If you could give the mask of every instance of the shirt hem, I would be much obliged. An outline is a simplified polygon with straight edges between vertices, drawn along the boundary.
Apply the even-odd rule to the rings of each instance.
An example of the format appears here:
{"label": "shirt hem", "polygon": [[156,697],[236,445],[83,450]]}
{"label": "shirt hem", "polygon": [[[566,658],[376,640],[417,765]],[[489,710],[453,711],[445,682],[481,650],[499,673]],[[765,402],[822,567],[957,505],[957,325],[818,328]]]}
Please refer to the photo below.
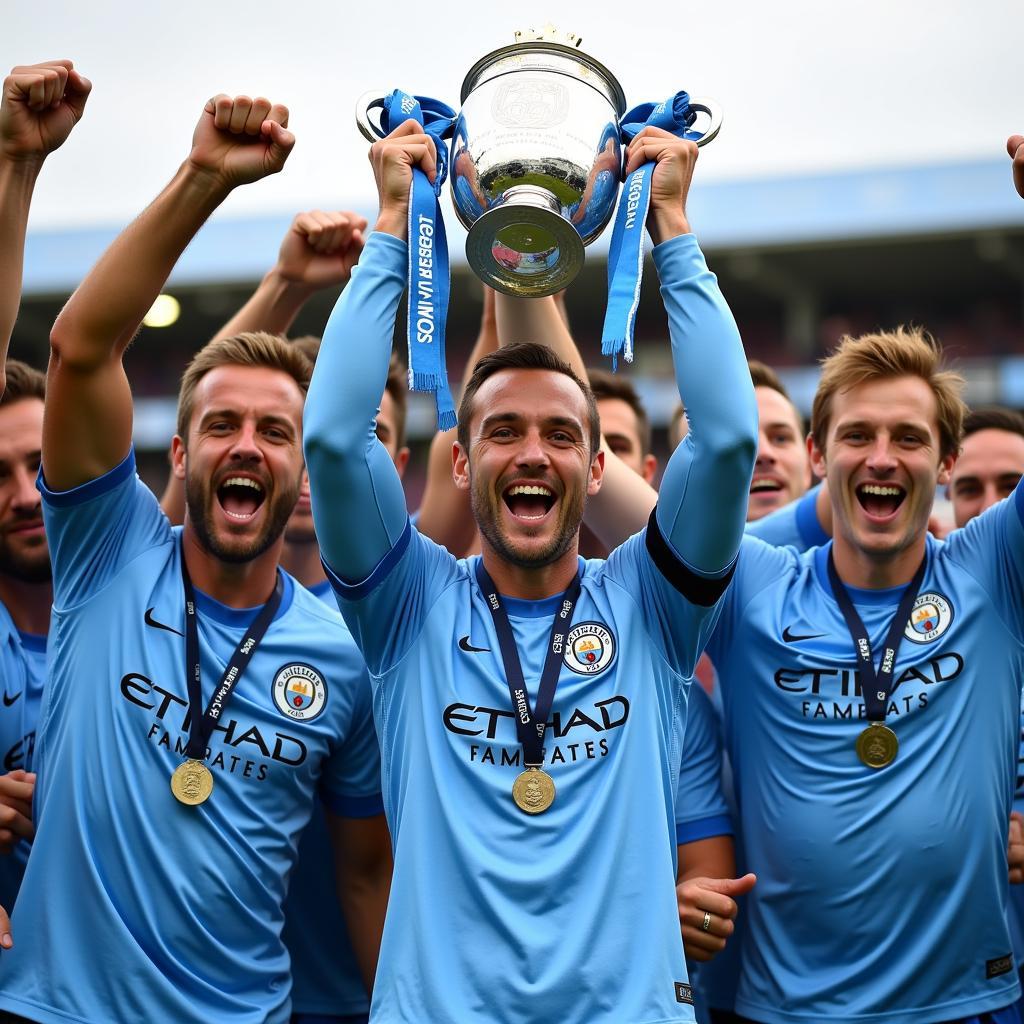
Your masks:
{"label": "shirt hem", "polygon": [[27,1017],[37,1024],[88,1024],[104,1024],[101,1021],[75,1015],[13,996],[7,993],[0,993],[0,1010]]}
{"label": "shirt hem", "polygon": [[738,997],[735,1001],[735,1013],[762,1024],[818,1024],[826,1018],[836,1024],[886,1024],[896,1021],[912,1024],[937,1024],[1005,1008],[1013,1003],[1021,996],[1020,984],[1015,980],[1008,987],[984,996],[977,996],[921,1008],[867,1013],[838,1013],[834,1007],[804,1013],[788,1012],[763,1006]]}

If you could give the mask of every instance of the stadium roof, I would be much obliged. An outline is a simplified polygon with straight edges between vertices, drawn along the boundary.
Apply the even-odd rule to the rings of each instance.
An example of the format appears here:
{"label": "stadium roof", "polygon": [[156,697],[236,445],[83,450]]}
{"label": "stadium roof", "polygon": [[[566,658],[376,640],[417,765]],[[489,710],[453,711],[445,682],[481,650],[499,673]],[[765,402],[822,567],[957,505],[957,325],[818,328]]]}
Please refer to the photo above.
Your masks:
{"label": "stadium roof", "polygon": [[[1010,186],[1009,160],[988,160],[834,173],[712,182],[698,185],[688,209],[705,249],[796,245],[845,239],[878,239],[1023,226],[1024,205]],[[201,231],[180,262],[171,281],[179,285],[259,279],[273,259],[290,219],[291,213],[245,218],[216,218]],[[75,287],[123,225],[106,225],[84,228],[30,231],[26,246],[24,293],[33,295],[66,291]],[[447,215],[454,262],[464,262],[462,236],[453,215]],[[595,246],[607,248],[608,231]]]}

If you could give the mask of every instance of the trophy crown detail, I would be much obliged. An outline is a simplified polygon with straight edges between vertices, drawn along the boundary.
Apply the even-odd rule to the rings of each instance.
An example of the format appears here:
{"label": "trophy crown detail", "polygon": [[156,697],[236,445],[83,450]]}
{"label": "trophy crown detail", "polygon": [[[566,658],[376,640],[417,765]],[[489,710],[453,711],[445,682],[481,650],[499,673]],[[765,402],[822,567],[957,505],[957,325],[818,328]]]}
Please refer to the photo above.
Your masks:
{"label": "trophy crown detail", "polygon": [[572,47],[580,47],[582,40],[581,36],[571,32],[560,33],[551,22],[547,22],[540,31],[531,28],[527,30],[516,30],[515,35],[515,43],[532,41],[555,42]]}

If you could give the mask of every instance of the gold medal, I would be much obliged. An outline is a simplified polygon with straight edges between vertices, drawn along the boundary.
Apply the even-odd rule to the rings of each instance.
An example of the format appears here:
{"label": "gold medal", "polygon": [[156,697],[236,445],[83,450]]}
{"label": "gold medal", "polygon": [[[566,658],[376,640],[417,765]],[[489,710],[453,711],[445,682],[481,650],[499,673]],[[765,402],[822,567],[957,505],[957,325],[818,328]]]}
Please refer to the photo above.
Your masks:
{"label": "gold medal", "polygon": [[512,791],[513,798],[517,806],[527,814],[539,814],[550,808],[554,801],[556,793],[554,782],[547,773],[536,767],[530,767],[515,779]]}
{"label": "gold medal", "polygon": [[212,793],[213,785],[212,773],[202,761],[195,759],[187,759],[174,770],[171,779],[171,790],[177,801],[187,805],[197,805],[206,801]]}
{"label": "gold medal", "polygon": [[874,769],[882,768],[893,762],[897,755],[899,745],[897,737],[893,731],[886,726],[879,723],[872,723],[868,728],[864,729],[857,739],[856,750],[859,758],[867,766]]}

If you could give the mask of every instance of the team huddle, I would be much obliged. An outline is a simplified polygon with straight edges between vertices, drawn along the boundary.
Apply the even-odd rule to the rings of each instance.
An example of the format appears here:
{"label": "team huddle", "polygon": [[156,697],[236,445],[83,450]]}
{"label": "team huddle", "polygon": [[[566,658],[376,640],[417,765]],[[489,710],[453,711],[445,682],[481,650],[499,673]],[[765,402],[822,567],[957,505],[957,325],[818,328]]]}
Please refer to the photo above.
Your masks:
{"label": "team huddle", "polygon": [[[91,85],[67,60],[14,68],[4,82],[0,116],[0,680],[0,913],[0,1021],[46,1024],[171,1021],[198,1024],[664,1024],[697,1020],[770,1024],[1020,1024],[1024,915],[1024,817],[1017,813],[1024,637],[1024,418],[1008,409],[967,410],[962,383],[927,332],[902,327],[844,339],[824,362],[806,439],[803,420],[771,368],[747,360],[738,328],[685,215],[698,148],[658,127],[644,128],[626,148],[623,175],[653,163],[648,229],[668,323],[680,407],[660,485],[646,414],[627,378],[586,367],[559,301],[488,293],[452,429],[434,436],[422,504],[411,514],[404,494],[406,377],[391,348],[406,279],[413,169],[436,176],[435,142],[411,119],[369,149],[380,213],[300,213],[255,294],[191,360],[181,380],[167,487],[158,498],[136,474],[131,388],[122,357],[186,246],[232,191],[283,170],[294,142],[284,105],[217,94],[203,108],[186,156],[165,188],[103,254],[52,325],[47,373],[6,357],[19,306],[27,216],[38,172],[83,117]],[[320,289],[345,286],[320,339],[287,336],[302,306]],[[931,520],[937,489],[948,488],[957,526],[943,538]],[[1024,135],[1008,140],[1014,186],[1024,199]]]}

